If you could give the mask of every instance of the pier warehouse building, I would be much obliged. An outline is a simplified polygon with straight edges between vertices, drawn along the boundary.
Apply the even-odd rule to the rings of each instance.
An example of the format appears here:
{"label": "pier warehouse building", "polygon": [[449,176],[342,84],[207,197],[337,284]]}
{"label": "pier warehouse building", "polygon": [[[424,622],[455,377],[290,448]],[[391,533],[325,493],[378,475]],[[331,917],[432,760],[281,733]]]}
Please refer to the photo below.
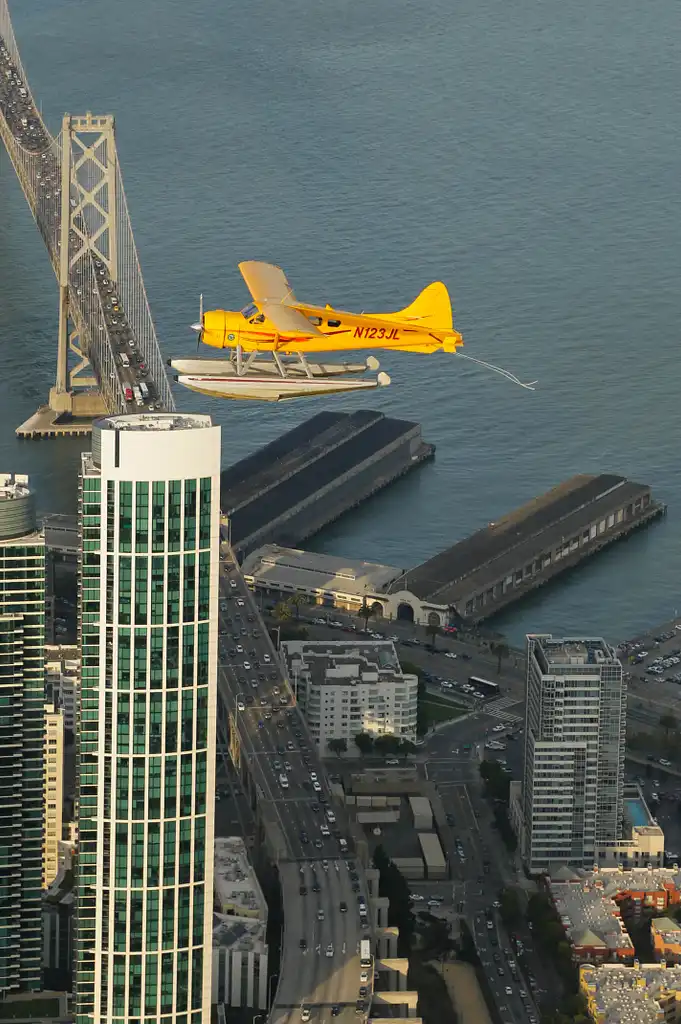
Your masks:
{"label": "pier warehouse building", "polygon": [[423,442],[420,424],[393,418],[371,410],[359,410],[353,413],[322,412],[221,472],[221,507],[223,514],[229,517],[231,544],[239,560],[264,544],[298,545],[349,510],[435,454],[434,446]]}
{"label": "pier warehouse building", "polygon": [[320,604],[356,612],[365,601],[382,617],[425,624],[476,623],[488,618],[541,585],[666,511],[665,505],[653,499],[649,487],[612,474],[577,475],[481,529],[411,570],[267,544],[250,553],[241,567],[251,588],[277,600],[297,592]]}

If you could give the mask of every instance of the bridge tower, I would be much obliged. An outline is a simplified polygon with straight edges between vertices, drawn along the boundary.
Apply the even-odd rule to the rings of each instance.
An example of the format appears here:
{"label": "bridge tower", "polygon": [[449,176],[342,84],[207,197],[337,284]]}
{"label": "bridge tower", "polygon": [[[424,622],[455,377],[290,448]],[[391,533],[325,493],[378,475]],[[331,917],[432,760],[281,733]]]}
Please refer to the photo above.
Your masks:
{"label": "bridge tower", "polygon": [[[80,336],[84,326],[73,305],[70,297],[74,272],[78,277],[79,263],[93,256],[103,262],[112,281],[118,281],[116,214],[117,210],[116,198],[117,156],[114,133],[114,119],[111,115],[95,116],[88,112],[85,116],[64,115],[61,136],[61,203],[58,274],[59,296],[58,347],[55,386],[49,391],[49,409],[56,413],[67,412],[79,417],[97,416],[107,411],[107,404],[98,390],[98,380],[92,373],[90,362],[86,354],[89,344]],[[68,367],[74,356],[76,365]]]}

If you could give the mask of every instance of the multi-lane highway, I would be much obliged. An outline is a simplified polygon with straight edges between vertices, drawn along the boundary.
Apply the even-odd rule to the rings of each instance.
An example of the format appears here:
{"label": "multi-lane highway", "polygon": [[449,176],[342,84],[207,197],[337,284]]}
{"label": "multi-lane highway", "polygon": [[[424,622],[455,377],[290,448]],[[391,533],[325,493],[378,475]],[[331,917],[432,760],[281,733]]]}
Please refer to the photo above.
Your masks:
{"label": "multi-lane highway", "polygon": [[296,1024],[300,1021],[328,1024],[335,1018],[342,1024],[367,1018],[373,986],[373,969],[360,967],[360,939],[371,937],[373,927],[365,878],[354,847],[343,808],[332,803],[325,771],[319,761],[273,645],[227,544],[223,544],[221,555],[219,636],[219,691],[237,729],[241,759],[246,759],[247,773],[256,789],[258,810],[276,854],[283,896],[284,930],[280,978],[271,1014],[272,1024]]}

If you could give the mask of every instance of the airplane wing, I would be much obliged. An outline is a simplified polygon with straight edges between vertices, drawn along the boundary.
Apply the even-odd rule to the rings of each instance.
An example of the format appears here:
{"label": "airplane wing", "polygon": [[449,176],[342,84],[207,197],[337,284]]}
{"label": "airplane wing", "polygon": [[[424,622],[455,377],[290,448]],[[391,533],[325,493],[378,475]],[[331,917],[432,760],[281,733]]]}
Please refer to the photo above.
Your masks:
{"label": "airplane wing", "polygon": [[[312,305],[293,298],[292,303],[294,308],[306,317],[318,317],[326,321],[341,321],[344,328],[353,327],[386,326],[386,318],[378,314],[354,313],[321,306]],[[390,323],[407,333],[417,333],[423,329],[418,326],[418,322],[402,322],[394,319],[394,314],[390,314]]]}
{"label": "airplane wing", "polygon": [[282,269],[274,265],[258,261],[247,261],[239,263],[239,269],[252,296],[254,301],[258,305],[262,302],[284,304],[295,304],[295,297],[291,287]]}
{"label": "airplane wing", "polygon": [[297,303],[291,287],[282,269],[274,265],[257,261],[246,261],[239,264],[239,268],[256,305],[265,316],[274,326],[278,332],[289,334],[298,334],[306,336],[321,336],[322,334],[303,313],[296,308]]}
{"label": "airplane wing", "polygon": [[267,301],[256,300],[256,304],[261,312],[280,334],[296,334],[307,337],[324,336],[322,332],[310,322],[310,320],[295,308]]}

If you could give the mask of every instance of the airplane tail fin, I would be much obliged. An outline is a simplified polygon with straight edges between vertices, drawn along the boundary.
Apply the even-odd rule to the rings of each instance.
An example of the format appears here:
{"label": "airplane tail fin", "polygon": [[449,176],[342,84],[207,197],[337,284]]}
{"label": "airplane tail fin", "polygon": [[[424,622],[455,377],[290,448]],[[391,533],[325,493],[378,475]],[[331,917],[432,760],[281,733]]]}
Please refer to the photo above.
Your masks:
{"label": "airplane tail fin", "polygon": [[432,329],[436,331],[449,331],[453,329],[453,322],[451,302],[447,288],[442,282],[433,282],[425,288],[409,306],[391,315],[394,319],[404,323],[411,321],[416,325]]}

